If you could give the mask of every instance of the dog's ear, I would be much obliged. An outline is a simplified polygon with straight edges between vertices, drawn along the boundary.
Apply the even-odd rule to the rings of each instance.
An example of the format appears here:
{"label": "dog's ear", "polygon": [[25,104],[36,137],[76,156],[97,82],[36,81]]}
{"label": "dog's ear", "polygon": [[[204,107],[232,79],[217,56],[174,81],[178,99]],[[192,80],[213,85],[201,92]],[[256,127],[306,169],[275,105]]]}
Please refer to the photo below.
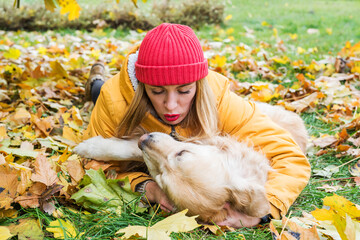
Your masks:
{"label": "dog's ear", "polygon": [[266,197],[265,190],[261,188],[254,187],[249,189],[228,189],[229,197],[228,201],[232,207],[232,208],[249,216],[258,217],[262,217],[269,213],[270,209],[269,202]]}

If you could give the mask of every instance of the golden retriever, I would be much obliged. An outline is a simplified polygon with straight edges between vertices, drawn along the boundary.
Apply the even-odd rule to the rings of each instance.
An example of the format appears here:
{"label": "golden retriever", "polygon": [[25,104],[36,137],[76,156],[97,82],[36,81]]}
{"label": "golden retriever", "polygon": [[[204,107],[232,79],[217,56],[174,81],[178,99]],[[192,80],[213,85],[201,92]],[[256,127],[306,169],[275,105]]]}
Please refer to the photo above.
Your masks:
{"label": "golden retriever", "polygon": [[[219,222],[225,220],[227,216],[227,211],[223,206],[228,203],[232,209],[256,217],[262,217],[269,213],[269,203],[266,197],[265,187],[268,171],[272,171],[267,158],[261,153],[256,151],[245,143],[240,142],[229,136],[218,136],[211,139],[205,139],[194,141],[177,141],[167,134],[156,132],[142,135],[139,139],[123,139],[111,138],[105,139],[99,136],[86,140],[77,146],[74,151],[84,157],[100,160],[125,160],[134,159],[139,161],[143,158],[151,175],[168,197],[174,203],[178,210],[188,209],[188,215],[199,215],[199,219],[206,222]],[[272,106],[267,104],[257,103],[262,112],[266,114],[281,126],[290,131],[294,139],[304,152],[306,148],[307,134],[303,121],[297,114],[287,111],[279,107]]]}

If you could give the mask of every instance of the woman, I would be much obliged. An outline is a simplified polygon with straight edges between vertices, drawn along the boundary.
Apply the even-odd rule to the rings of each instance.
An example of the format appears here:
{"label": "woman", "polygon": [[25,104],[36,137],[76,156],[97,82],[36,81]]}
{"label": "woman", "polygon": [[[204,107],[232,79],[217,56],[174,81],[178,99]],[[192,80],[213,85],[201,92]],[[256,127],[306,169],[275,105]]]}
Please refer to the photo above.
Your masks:
{"label": "woman", "polygon": [[[228,206],[223,206],[229,211],[229,217],[218,225],[229,225],[235,227],[251,227],[268,220],[270,216],[278,219],[285,214],[307,183],[310,175],[310,167],[306,158],[287,132],[275,124],[266,116],[261,113],[253,103],[246,101],[229,90],[229,80],[220,74],[208,70],[208,66],[198,39],[190,27],[180,25],[164,23],[148,32],[141,44],[130,52],[119,73],[110,79],[102,87],[103,81],[101,77],[103,69],[101,65],[95,65],[92,69],[90,77],[86,87],[87,96],[91,96],[96,103],[92,113],[90,123],[85,133],[85,139],[99,135],[106,137],[129,137],[139,126],[149,132],[163,132],[179,138],[196,137],[211,137],[218,133],[229,134],[240,140],[245,141],[264,153],[270,161],[272,167],[275,171],[269,173],[266,187],[268,200],[271,204],[271,212],[262,219],[248,216],[231,210]],[[173,211],[172,204],[157,184],[144,172],[133,171],[135,165],[131,162],[124,162],[118,169],[120,173],[118,177],[129,177],[133,190],[144,192],[149,201],[159,203],[162,209],[166,211]],[[95,96],[101,87],[100,97]]]}

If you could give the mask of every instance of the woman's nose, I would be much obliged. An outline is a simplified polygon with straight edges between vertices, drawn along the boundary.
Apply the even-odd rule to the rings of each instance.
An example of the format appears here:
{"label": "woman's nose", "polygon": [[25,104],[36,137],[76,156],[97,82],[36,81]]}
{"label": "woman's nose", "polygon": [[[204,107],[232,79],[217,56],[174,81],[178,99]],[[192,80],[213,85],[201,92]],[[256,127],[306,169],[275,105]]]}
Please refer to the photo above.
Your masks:
{"label": "woman's nose", "polygon": [[175,94],[173,93],[168,93],[168,94],[165,100],[165,103],[164,103],[167,110],[170,111],[174,110],[177,106],[177,98]]}

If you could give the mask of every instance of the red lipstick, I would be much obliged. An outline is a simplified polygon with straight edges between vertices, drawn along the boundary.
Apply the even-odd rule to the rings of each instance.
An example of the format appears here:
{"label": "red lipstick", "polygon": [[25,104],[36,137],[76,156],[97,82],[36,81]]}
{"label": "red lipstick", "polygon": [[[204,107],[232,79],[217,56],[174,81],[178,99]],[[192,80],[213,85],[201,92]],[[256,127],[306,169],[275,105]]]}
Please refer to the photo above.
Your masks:
{"label": "red lipstick", "polygon": [[164,114],[165,119],[170,122],[175,121],[180,117],[180,114]]}

